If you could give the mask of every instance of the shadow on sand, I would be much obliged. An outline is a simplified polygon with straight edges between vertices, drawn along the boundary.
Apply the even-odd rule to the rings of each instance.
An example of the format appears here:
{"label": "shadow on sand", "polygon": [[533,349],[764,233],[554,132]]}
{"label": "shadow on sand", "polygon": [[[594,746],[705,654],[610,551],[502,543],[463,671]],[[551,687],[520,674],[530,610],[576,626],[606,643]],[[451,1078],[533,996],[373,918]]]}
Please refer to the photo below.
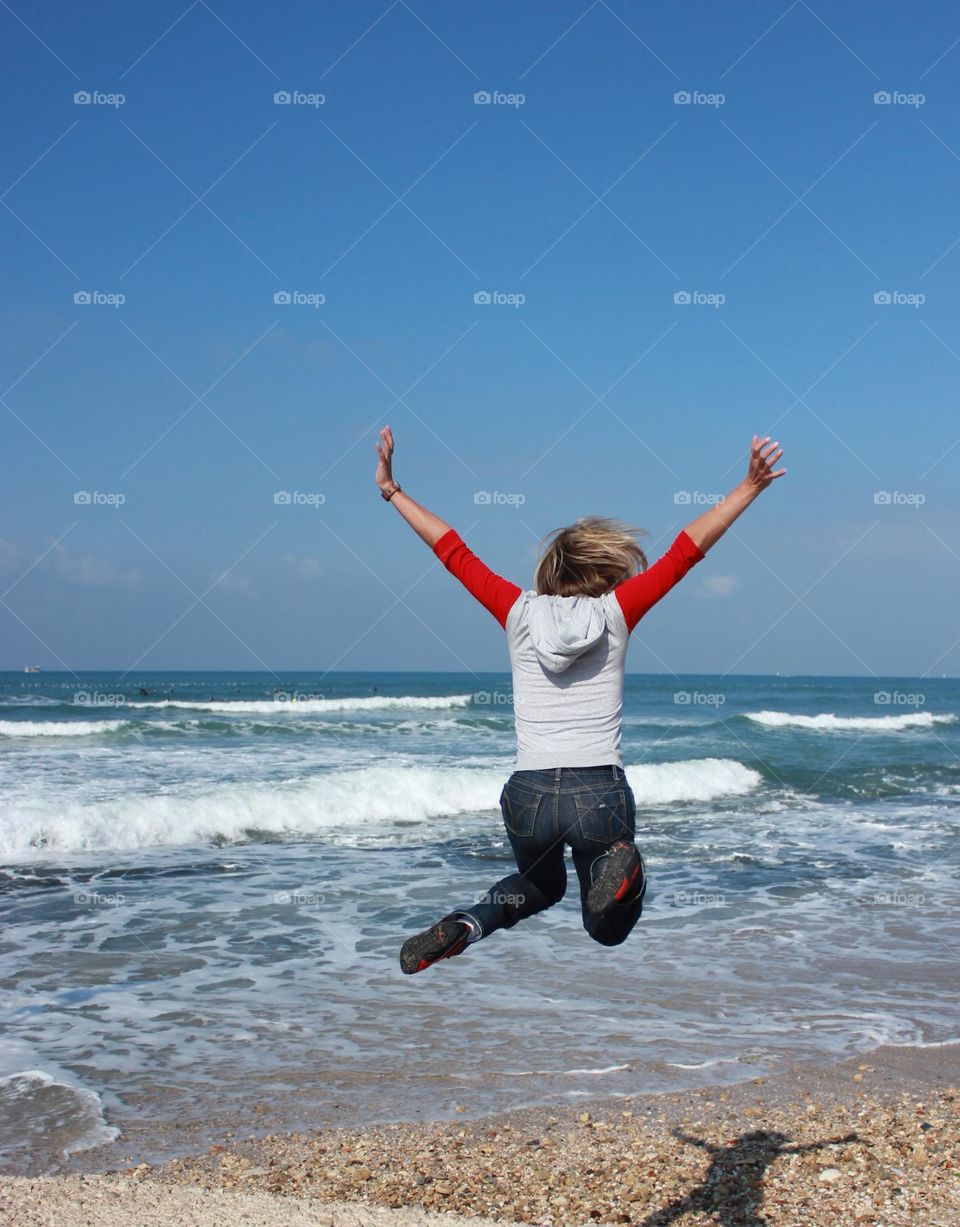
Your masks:
{"label": "shadow on sand", "polygon": [[859,1140],[856,1134],[804,1144],[789,1145],[790,1137],[782,1132],[759,1130],[745,1133],[726,1145],[716,1145],[674,1129],[673,1134],[684,1142],[701,1148],[711,1156],[711,1163],[702,1183],[684,1197],[649,1215],[638,1227],[663,1227],[694,1211],[711,1215],[721,1227],[766,1227],[766,1221],[761,1215],[764,1197],[764,1179],[768,1167],[780,1157],[812,1151]]}

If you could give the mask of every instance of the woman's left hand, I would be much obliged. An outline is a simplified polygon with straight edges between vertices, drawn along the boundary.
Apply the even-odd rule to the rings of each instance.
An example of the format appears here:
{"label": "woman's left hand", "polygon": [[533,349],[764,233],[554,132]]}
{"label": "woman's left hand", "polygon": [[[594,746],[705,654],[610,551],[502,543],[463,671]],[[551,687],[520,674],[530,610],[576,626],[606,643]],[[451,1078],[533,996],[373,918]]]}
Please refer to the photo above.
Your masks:
{"label": "woman's left hand", "polygon": [[388,425],[380,430],[380,441],[376,445],[378,457],[378,463],[375,476],[376,483],[382,491],[393,485],[395,480],[392,471],[392,457],[395,445],[392,430]]}

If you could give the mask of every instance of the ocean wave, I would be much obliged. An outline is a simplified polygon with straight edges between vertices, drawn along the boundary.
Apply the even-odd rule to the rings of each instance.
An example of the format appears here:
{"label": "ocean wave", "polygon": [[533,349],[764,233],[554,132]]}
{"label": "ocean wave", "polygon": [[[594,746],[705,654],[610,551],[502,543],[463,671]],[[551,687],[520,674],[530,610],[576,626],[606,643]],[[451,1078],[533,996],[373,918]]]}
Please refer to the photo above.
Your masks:
{"label": "ocean wave", "polygon": [[[292,720],[275,722],[264,719],[236,720],[218,719],[211,714],[205,718],[155,719],[129,722],[138,735],[160,738],[171,734],[184,736],[201,737],[209,734],[241,740],[252,735],[288,738],[292,740],[306,736],[332,737],[338,739],[350,734],[384,734],[383,724],[355,721],[320,722],[308,720]],[[390,732],[402,726],[392,725]],[[420,722],[410,721],[414,725]]]}
{"label": "ocean wave", "polygon": [[[311,713],[302,711],[299,704],[294,710],[283,713],[297,718],[274,721],[268,717],[237,719],[220,718],[214,712],[177,719],[149,718],[100,721],[65,720],[55,721],[0,721],[0,737],[52,737],[92,735],[123,732],[151,738],[160,738],[172,735],[202,737],[210,734],[235,738],[264,735],[290,737],[317,736],[341,738],[350,735],[376,735],[385,733],[385,725],[371,720],[353,719],[322,721],[307,718]],[[480,717],[474,719],[450,717],[435,719],[422,715],[390,723],[389,730],[393,733],[420,733],[430,735],[462,730],[482,735],[511,730],[513,722]]]}
{"label": "ocean wave", "polygon": [[63,704],[64,700],[46,696],[33,694],[20,696],[7,694],[0,697],[0,709],[7,707],[31,707],[36,706],[40,707],[59,706]]}
{"label": "ocean wave", "polygon": [[68,737],[98,735],[113,732],[123,727],[128,722],[121,720],[98,721],[0,721],[0,736],[11,737]]}
{"label": "ocean wave", "polygon": [[496,808],[503,773],[490,769],[440,769],[380,766],[332,773],[292,784],[274,785],[259,782],[228,785],[207,791],[138,795],[90,804],[57,803],[44,798],[0,809],[0,854],[12,855],[29,848],[68,851],[194,845],[216,840],[245,840],[253,835],[314,836],[337,831],[348,836],[337,842],[362,842],[366,835],[386,834],[390,824],[423,824],[431,819]]}
{"label": "ocean wave", "polygon": [[808,716],[769,710],[745,714],[746,718],[770,728],[795,728],[826,732],[843,731],[886,732],[910,729],[928,729],[940,724],[948,724],[956,722],[958,718],[955,714],[936,714],[928,712],[918,712],[870,717],[849,717],[826,713]]}
{"label": "ocean wave", "polygon": [[164,700],[127,703],[127,707],[132,710],[153,709],[176,709],[235,714],[323,714],[348,711],[407,709],[437,710],[467,707],[473,702],[472,695],[446,696],[393,696],[379,695],[333,698],[320,698],[257,700]]}
{"label": "ocean wave", "polygon": [[626,767],[626,774],[639,806],[691,801],[703,802],[751,792],[763,783],[760,773],[733,759],[704,758],[659,764],[646,764]]}
{"label": "ocean wave", "polygon": [[[391,844],[429,838],[431,820],[497,811],[506,772],[500,767],[429,768],[387,765],[336,772],[288,785],[234,784],[207,791],[140,795],[89,804],[46,798],[5,804],[0,810],[0,854],[10,859],[35,854],[37,849],[70,852],[205,844],[213,840],[238,841],[266,836],[328,838],[339,845]],[[640,806],[706,800],[749,793],[763,782],[759,773],[734,760],[708,759],[626,766],[626,774]]]}

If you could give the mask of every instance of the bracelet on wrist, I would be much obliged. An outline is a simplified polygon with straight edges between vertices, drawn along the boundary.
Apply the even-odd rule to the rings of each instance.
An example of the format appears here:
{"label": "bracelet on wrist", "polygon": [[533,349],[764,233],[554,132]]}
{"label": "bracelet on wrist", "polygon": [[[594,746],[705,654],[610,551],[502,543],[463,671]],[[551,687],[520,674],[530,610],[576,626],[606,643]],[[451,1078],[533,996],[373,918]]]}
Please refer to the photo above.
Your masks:
{"label": "bracelet on wrist", "polygon": [[388,492],[381,489],[381,495],[384,500],[389,501],[393,498],[394,495],[402,489],[399,483],[394,481],[393,488]]}

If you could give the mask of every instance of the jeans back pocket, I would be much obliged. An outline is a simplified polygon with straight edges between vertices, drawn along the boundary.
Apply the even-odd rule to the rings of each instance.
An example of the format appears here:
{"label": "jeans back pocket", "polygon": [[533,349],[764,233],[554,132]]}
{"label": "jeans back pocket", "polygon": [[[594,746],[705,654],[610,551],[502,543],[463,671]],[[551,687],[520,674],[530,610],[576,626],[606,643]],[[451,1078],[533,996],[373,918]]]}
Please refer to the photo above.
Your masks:
{"label": "jeans back pocket", "polygon": [[574,797],[581,834],[588,840],[604,843],[611,843],[621,839],[632,839],[635,831],[635,806],[632,792],[628,785],[613,784],[576,792]]}
{"label": "jeans back pocket", "polygon": [[508,782],[501,793],[500,804],[505,826],[509,833],[522,838],[528,838],[534,833],[538,811],[543,794],[523,789],[512,788]]}

